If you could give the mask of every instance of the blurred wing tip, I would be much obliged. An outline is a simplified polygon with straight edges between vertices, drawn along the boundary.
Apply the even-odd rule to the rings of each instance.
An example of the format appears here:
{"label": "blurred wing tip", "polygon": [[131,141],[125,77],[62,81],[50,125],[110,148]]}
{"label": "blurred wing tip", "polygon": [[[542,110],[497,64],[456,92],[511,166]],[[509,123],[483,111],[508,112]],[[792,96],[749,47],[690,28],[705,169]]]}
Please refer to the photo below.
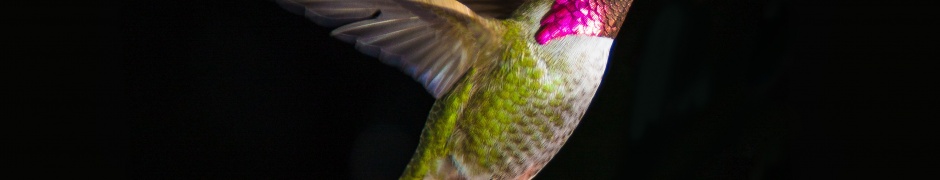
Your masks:
{"label": "blurred wing tip", "polygon": [[349,5],[342,3],[345,1],[332,1],[310,0],[305,1],[289,0],[273,0],[277,3],[284,9],[295,14],[304,16],[320,26],[331,27],[337,27],[346,24],[367,19],[375,18],[380,12],[378,8],[347,9]]}
{"label": "blurred wing tip", "polygon": [[282,9],[284,9],[289,12],[299,15],[305,15],[306,11],[307,11],[305,7],[301,4],[298,3],[291,0],[274,0],[276,3],[280,5]]}

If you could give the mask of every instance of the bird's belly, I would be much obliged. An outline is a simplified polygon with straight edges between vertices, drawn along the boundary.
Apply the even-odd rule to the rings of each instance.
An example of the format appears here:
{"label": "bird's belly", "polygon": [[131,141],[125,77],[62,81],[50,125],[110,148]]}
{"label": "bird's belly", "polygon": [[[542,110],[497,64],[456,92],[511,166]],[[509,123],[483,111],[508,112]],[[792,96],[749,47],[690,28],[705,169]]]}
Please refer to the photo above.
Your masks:
{"label": "bird's belly", "polygon": [[[589,60],[561,68],[552,68],[550,62],[537,59],[522,59],[509,62],[480,75],[487,76],[476,81],[474,90],[469,101],[457,123],[457,130],[451,140],[456,146],[452,156],[454,162],[469,176],[492,177],[496,179],[514,179],[521,176],[534,175],[557,153],[576,127],[588,106],[599,85],[606,63],[608,47],[595,59]],[[533,64],[530,60],[538,61]]]}

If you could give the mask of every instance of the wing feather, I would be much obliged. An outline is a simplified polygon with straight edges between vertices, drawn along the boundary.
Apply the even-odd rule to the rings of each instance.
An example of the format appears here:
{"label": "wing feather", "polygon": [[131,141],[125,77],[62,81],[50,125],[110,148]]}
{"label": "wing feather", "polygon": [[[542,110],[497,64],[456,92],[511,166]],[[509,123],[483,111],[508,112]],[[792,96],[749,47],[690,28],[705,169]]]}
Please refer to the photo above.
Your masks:
{"label": "wing feather", "polygon": [[424,86],[434,97],[439,98],[448,92],[459,78],[479,59],[491,59],[474,57],[484,44],[492,44],[501,34],[499,20],[478,15],[468,7],[454,0],[277,0],[288,9],[302,9],[307,17],[316,23],[324,26],[337,27],[332,33],[333,36],[347,43],[354,43],[356,48],[365,54],[379,58],[382,62],[399,68]]}

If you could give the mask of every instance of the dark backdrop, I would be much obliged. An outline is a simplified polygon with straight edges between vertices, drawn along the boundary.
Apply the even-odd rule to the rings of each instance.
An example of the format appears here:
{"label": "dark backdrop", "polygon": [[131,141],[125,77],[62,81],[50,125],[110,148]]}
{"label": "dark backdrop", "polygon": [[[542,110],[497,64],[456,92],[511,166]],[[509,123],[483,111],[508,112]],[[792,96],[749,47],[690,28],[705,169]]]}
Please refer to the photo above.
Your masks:
{"label": "dark backdrop", "polygon": [[[614,46],[603,84],[578,129],[556,158],[540,173],[537,179],[820,179],[846,177],[904,177],[937,167],[935,136],[929,136],[930,126],[918,126],[923,113],[936,108],[935,96],[926,89],[937,85],[910,79],[927,76],[928,67],[895,62],[902,60],[936,60],[912,55],[934,47],[938,36],[917,23],[908,24],[909,17],[931,20],[929,5],[913,3],[889,4],[857,2],[797,2],[780,0],[652,1],[636,0]],[[400,174],[413,152],[432,100],[419,85],[400,72],[356,51],[353,46],[329,37],[330,28],[319,27],[302,16],[289,13],[273,2],[261,0],[233,0],[229,1],[127,1],[105,7],[104,38],[112,40],[103,47],[105,60],[100,66],[100,90],[95,90],[97,117],[91,160],[97,164],[91,174],[138,179],[210,179],[233,178],[270,179],[394,179]]]}

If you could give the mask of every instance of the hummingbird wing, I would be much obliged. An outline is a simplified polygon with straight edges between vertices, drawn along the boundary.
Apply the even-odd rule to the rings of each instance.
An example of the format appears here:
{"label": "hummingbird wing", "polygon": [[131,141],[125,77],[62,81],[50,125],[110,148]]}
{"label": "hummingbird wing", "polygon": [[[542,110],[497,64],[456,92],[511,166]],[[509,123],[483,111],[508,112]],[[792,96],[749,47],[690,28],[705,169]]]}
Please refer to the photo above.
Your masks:
{"label": "hummingbird wing", "polygon": [[495,19],[480,16],[464,5],[454,0],[277,0],[287,9],[302,12],[310,19],[318,24],[331,27],[340,26],[332,32],[333,36],[343,41],[354,44],[359,51],[379,59],[386,64],[398,67],[423,85],[436,99],[445,95],[477,59],[493,59],[478,57],[488,55],[479,51],[485,47],[492,47],[498,38],[500,23]]}

